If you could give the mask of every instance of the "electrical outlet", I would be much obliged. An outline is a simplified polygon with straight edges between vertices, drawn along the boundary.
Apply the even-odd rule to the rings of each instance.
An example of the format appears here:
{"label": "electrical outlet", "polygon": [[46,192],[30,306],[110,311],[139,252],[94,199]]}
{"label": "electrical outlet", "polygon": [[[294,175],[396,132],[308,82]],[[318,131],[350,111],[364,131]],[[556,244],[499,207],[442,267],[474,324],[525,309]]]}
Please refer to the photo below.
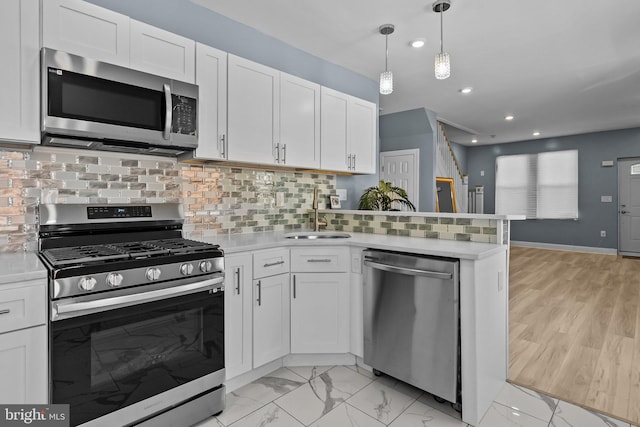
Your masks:
{"label": "electrical outlet", "polygon": [[606,232],[605,230],[601,230],[600,233],[600,237],[606,237]]}
{"label": "electrical outlet", "polygon": [[485,171],[483,170],[480,171],[480,175],[482,178],[485,174]]}

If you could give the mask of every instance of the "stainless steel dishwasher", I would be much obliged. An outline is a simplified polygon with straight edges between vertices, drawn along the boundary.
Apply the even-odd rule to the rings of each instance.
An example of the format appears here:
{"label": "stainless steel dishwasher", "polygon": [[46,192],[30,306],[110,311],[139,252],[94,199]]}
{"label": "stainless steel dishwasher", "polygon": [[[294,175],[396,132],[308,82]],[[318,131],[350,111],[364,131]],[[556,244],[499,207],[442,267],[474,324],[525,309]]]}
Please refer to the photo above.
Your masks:
{"label": "stainless steel dishwasher", "polygon": [[373,250],[365,250],[364,258],[364,362],[375,369],[412,385],[450,402],[458,403],[459,369],[459,261],[454,259],[430,257],[419,255]]}

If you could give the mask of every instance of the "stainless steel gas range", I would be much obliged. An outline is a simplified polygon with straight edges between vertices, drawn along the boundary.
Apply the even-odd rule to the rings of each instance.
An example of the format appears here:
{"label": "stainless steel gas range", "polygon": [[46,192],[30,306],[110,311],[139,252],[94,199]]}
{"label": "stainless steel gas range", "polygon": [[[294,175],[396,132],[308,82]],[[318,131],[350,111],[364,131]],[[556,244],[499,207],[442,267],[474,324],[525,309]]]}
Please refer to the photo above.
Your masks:
{"label": "stainless steel gas range", "polygon": [[71,426],[126,426],[131,425],[176,426],[190,425],[224,409],[224,255],[218,246],[182,238],[183,211],[180,204],[110,205],[45,205],[39,206],[39,256],[49,271],[49,341],[50,403],[65,403],[70,405]]}

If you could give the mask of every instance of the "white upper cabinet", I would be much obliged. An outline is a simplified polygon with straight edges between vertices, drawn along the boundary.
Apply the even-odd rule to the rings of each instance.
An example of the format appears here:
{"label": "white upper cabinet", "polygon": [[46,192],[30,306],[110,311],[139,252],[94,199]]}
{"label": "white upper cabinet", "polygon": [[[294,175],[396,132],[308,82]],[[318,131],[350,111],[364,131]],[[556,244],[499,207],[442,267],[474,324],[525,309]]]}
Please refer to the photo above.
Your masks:
{"label": "white upper cabinet", "polygon": [[196,43],[196,83],[199,87],[198,118],[198,148],[187,155],[187,157],[210,160],[226,160],[227,128],[227,53],[200,43]]}
{"label": "white upper cabinet", "polygon": [[279,98],[280,72],[269,67],[229,54],[228,63],[228,159],[242,162],[264,164],[276,164],[280,154],[277,145],[277,138],[279,134]]}
{"label": "white upper cabinet", "polygon": [[129,17],[89,3],[79,0],[42,0],[43,26],[43,46],[52,48],[74,54],[122,66],[129,66],[130,60],[130,21]]}
{"label": "white upper cabinet", "polygon": [[323,87],[321,95],[321,168],[327,170],[361,173],[376,173],[377,146],[377,117],[376,104],[330,89]]}
{"label": "white upper cabinet", "polygon": [[321,168],[326,170],[341,171],[349,171],[348,162],[349,157],[348,148],[347,120],[348,102],[348,95],[328,88],[322,87],[321,94]]}
{"label": "white upper cabinet", "polygon": [[132,19],[130,30],[131,41],[130,66],[141,71],[159,75],[190,83],[195,83],[195,41]]}
{"label": "white upper cabinet", "polygon": [[39,0],[5,0],[2,4],[2,14],[0,14],[0,51],[2,55],[4,65],[0,68],[0,90],[2,97],[0,104],[0,140],[8,140],[13,142],[40,143],[39,114]]}
{"label": "white upper cabinet", "polygon": [[349,148],[351,156],[351,171],[357,173],[366,173],[371,174],[376,173],[377,145],[377,111],[376,104],[354,97],[350,97],[348,116]]}
{"label": "white upper cabinet", "polygon": [[52,48],[92,59],[132,68],[166,77],[191,83],[195,82],[195,41],[132,19],[125,15],[79,0],[42,0],[43,27],[43,46]]}
{"label": "white upper cabinet", "polygon": [[278,141],[280,153],[279,159],[281,164],[294,167],[320,168],[320,85],[285,73],[280,73],[280,135]]}

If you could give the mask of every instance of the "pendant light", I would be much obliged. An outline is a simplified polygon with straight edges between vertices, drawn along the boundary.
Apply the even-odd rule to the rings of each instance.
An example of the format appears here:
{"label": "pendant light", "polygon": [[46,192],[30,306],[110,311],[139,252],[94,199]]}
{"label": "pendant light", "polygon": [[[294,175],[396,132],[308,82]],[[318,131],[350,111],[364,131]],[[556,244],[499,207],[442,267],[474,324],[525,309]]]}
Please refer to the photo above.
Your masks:
{"label": "pendant light", "polygon": [[450,58],[448,53],[443,51],[443,13],[449,9],[451,5],[450,0],[437,0],[432,4],[433,11],[440,14],[441,28],[441,35],[440,52],[435,54],[435,77],[440,80],[448,78],[450,75]]}
{"label": "pendant light", "polygon": [[380,94],[386,95],[393,93],[393,76],[391,71],[388,71],[388,36],[394,32],[394,25],[390,24],[386,24],[379,27],[379,33],[385,36],[385,44],[386,48],[385,55],[385,71],[380,74]]}

